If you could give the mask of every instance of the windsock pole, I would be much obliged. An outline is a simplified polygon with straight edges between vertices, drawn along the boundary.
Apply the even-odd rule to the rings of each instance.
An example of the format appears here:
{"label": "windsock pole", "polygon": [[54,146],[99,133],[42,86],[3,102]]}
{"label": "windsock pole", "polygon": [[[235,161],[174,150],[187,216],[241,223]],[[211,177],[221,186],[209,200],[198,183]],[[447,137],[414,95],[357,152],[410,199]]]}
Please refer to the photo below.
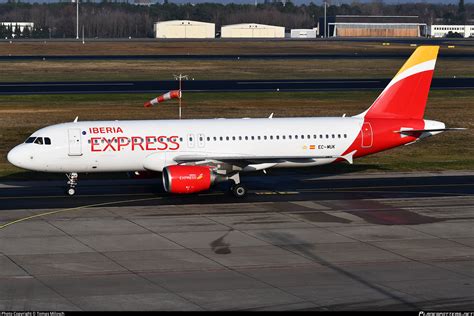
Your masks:
{"label": "windsock pole", "polygon": [[181,106],[181,94],[182,96],[181,92],[182,94],[181,89],[181,76],[180,74],[179,81],[179,96],[180,94],[179,101],[179,117],[180,121],[182,117]]}
{"label": "windsock pole", "polygon": [[182,83],[182,79],[188,79],[188,75],[184,75],[180,73],[179,75],[174,75],[172,76],[176,77],[174,78],[179,80],[179,97],[180,95],[179,102],[179,119],[183,118],[182,117],[181,103]]}

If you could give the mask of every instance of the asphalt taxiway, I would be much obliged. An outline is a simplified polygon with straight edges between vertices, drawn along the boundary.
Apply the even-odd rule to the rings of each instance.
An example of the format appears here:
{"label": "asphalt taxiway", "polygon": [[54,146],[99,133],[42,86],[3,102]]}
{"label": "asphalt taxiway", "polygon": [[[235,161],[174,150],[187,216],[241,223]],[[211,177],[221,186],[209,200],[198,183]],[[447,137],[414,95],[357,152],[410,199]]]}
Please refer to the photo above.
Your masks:
{"label": "asphalt taxiway", "polygon": [[224,185],[212,191],[190,196],[170,196],[163,193],[159,179],[141,180],[80,180],[76,197],[64,197],[62,181],[0,182],[0,310],[325,310],[389,309],[398,310],[472,310],[474,302],[474,172],[320,175],[310,169],[305,171],[276,171],[267,176],[251,175],[242,177],[251,191],[245,199],[237,200],[224,191]]}
{"label": "asphalt taxiway", "polygon": [[[339,91],[382,90],[392,79],[300,79],[298,80],[190,80],[183,83],[182,91],[195,92],[252,92],[279,91],[283,92],[294,91]],[[105,81],[57,82],[30,82],[22,83],[16,82],[6,83],[0,83],[0,95],[47,94],[67,94],[76,93],[83,94],[106,93],[140,93],[163,92],[175,89],[177,84],[175,80],[165,80],[163,81]],[[433,78],[431,89],[474,89],[474,78]]]}

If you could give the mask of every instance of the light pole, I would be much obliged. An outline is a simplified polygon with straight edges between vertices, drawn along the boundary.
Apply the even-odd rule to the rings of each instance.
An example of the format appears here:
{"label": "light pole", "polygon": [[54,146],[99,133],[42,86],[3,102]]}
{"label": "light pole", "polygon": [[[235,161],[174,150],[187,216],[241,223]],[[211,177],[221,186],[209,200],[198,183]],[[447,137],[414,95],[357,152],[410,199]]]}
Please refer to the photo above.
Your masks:
{"label": "light pole", "polygon": [[76,3],[76,38],[78,41],[79,37],[79,0],[72,0],[73,2],[75,1]]}
{"label": "light pole", "polygon": [[324,3],[324,38],[328,37],[327,36],[327,22],[326,18],[327,20],[326,13],[326,4],[327,4],[325,0]]}
{"label": "light pole", "polygon": [[175,80],[179,80],[179,119],[183,118],[182,117],[181,102],[182,91],[181,93],[182,87],[182,79],[188,79],[188,75],[184,75],[181,74],[177,75],[173,75],[175,79]]}

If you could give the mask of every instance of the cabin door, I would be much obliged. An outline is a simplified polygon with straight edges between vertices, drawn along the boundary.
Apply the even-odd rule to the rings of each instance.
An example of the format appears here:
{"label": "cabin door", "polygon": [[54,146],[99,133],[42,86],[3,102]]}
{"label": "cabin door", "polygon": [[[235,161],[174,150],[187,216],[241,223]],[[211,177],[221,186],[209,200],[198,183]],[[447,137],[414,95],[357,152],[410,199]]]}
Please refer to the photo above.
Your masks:
{"label": "cabin door", "polygon": [[69,129],[68,132],[69,153],[69,156],[81,156],[82,154],[81,134],[81,130],[79,129]]}

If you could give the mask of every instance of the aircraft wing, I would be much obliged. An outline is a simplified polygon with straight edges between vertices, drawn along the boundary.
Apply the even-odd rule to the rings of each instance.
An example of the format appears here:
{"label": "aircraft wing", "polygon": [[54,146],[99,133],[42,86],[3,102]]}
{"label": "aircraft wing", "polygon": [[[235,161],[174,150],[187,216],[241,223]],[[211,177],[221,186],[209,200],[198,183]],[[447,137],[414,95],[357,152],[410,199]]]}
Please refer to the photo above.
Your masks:
{"label": "aircraft wing", "polygon": [[356,151],[354,151],[345,155],[341,156],[333,155],[335,156],[319,156],[315,155],[301,156],[261,156],[239,155],[201,155],[185,155],[177,156],[172,159],[178,163],[201,162],[208,162],[216,161],[229,163],[242,164],[242,163],[249,164],[270,163],[293,162],[307,162],[316,159],[334,159],[341,158],[347,161],[352,164],[353,160],[353,156]]}

